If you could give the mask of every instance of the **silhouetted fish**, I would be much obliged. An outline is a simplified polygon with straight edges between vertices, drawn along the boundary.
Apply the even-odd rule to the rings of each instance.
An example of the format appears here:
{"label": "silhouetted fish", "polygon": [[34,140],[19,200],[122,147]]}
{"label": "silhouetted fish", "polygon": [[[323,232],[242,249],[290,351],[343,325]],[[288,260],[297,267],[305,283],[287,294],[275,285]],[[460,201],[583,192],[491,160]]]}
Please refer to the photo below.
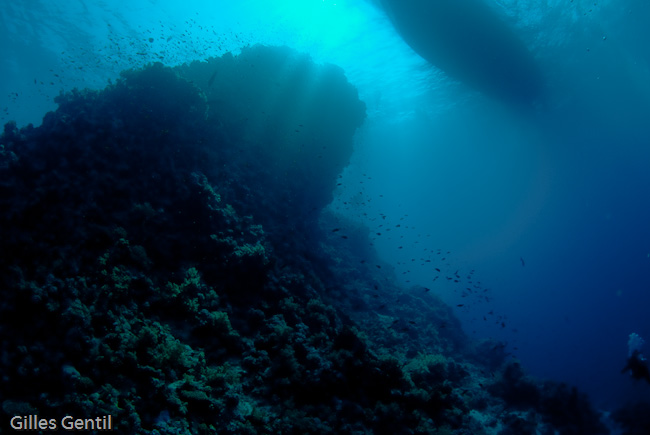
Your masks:
{"label": "silhouetted fish", "polygon": [[215,71],[208,80],[207,85],[209,89],[213,84],[215,80],[217,75],[217,71]]}

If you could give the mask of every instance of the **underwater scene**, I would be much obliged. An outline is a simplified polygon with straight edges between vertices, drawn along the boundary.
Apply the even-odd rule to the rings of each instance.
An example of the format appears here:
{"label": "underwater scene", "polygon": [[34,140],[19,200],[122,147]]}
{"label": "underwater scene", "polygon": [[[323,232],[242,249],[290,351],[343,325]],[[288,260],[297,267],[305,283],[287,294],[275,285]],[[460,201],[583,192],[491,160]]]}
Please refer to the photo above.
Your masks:
{"label": "underwater scene", "polygon": [[645,0],[236,0],[23,0],[3,3],[0,16],[0,433],[249,434],[540,434],[650,434],[650,292],[650,3]]}

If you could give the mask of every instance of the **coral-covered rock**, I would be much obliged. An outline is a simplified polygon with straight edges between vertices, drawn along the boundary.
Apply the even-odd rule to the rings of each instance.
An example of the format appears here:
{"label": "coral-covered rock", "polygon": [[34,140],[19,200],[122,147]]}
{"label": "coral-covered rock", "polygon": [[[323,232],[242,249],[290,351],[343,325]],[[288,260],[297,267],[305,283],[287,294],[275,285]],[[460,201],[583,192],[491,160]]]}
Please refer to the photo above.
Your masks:
{"label": "coral-covered rock", "polygon": [[[530,430],[538,423],[561,428],[583,428],[599,433],[594,414],[581,395],[549,384],[543,389],[517,367],[504,365],[501,351],[478,358],[487,347],[470,346],[450,308],[438,298],[419,289],[402,289],[391,274],[365,261],[378,262],[363,228],[357,227],[345,241],[321,230],[318,221],[332,219],[320,211],[330,200],[335,181],[350,157],[354,132],[364,118],[364,106],[339,68],[319,65],[286,48],[254,46],[240,53],[172,69],[159,64],[126,73],[103,91],[75,91],[58,97],[59,109],[46,115],[41,127],[6,125],[0,140],[0,374],[0,401],[4,415],[75,416],[82,419],[111,414],[116,432],[133,434],[380,433],[400,434],[459,433],[481,434],[498,427],[515,434]],[[499,372],[495,379],[486,379],[486,371]]]}
{"label": "coral-covered rock", "polygon": [[275,228],[278,221],[298,232],[310,234],[320,210],[331,201],[337,176],[347,164],[352,153],[353,134],[365,119],[365,104],[359,101],[356,89],[348,83],[342,70],[334,65],[318,65],[312,62],[308,55],[298,53],[286,47],[268,47],[256,45],[244,48],[238,56],[227,55],[202,62],[197,62],[176,68],[180,75],[196,84],[205,94],[209,109],[207,118],[218,134],[236,142],[236,146],[223,150],[223,165],[231,179],[225,181],[235,191],[234,204],[240,205],[246,214],[250,213],[271,233],[284,232],[282,228]]}

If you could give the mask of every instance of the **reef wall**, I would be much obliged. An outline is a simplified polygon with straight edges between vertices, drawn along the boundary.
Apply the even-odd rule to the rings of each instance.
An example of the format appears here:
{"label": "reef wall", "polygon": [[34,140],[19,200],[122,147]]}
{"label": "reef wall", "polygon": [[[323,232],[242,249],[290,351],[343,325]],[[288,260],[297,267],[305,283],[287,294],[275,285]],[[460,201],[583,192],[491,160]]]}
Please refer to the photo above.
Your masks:
{"label": "reef wall", "polygon": [[310,232],[321,209],[331,201],[336,178],[347,164],[352,153],[353,134],[365,119],[365,104],[359,100],[356,89],[348,83],[341,69],[333,65],[316,65],[306,54],[299,54],[286,47],[264,47],[259,45],[244,49],[239,56],[228,55],[203,62],[194,62],[178,69],[180,75],[197,85],[206,96],[208,107],[208,122],[225,135],[227,140],[236,145],[224,152],[224,167],[243,162],[232,177],[232,187],[237,191],[236,183],[240,188],[232,201],[254,216],[271,232],[275,232],[277,223],[281,223],[280,233],[291,227],[297,232]]}
{"label": "reef wall", "polygon": [[584,429],[583,433],[602,433],[596,416],[582,395],[564,388],[540,386],[527,378],[516,364],[508,363],[499,343],[469,344],[450,308],[422,289],[400,289],[368,248],[367,233],[349,222],[345,239],[330,231],[332,216],[320,212],[330,200],[337,176],[351,157],[353,133],[364,119],[364,106],[339,68],[319,65],[288,49],[256,46],[232,55],[171,69],[158,64],[123,73],[122,78],[102,91],[75,91],[58,97],[59,110],[46,115],[40,128],[5,125],[0,141],[0,344],[0,400],[3,424],[13,417],[34,415],[60,423],[61,417],[92,418],[110,415],[115,432],[134,434],[218,433],[228,434],[281,433],[494,433],[498,430],[526,430],[537,426]]}

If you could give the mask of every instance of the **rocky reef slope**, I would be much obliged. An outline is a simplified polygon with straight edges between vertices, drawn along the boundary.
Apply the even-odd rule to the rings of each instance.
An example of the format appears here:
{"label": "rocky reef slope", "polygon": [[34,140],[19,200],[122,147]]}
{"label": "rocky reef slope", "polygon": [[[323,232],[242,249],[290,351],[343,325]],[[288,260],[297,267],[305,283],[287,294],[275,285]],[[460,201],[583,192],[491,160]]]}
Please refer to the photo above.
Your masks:
{"label": "rocky reef slope", "polygon": [[[102,91],[75,91],[58,97],[59,110],[46,115],[40,128],[5,125],[0,141],[0,327],[0,400],[5,423],[16,414],[58,419],[68,415],[86,419],[109,414],[118,433],[327,434],[536,433],[605,433],[586,398],[567,386],[536,382],[526,376],[516,362],[509,362],[499,342],[469,343],[450,309],[429,292],[399,288],[368,247],[367,231],[322,211],[330,201],[337,178],[352,153],[353,134],[365,118],[365,107],[338,67],[314,65],[309,58],[285,48],[253,46],[236,56],[229,55],[172,69],[159,64],[123,73],[122,78]],[[330,231],[335,221],[346,233]]]}

